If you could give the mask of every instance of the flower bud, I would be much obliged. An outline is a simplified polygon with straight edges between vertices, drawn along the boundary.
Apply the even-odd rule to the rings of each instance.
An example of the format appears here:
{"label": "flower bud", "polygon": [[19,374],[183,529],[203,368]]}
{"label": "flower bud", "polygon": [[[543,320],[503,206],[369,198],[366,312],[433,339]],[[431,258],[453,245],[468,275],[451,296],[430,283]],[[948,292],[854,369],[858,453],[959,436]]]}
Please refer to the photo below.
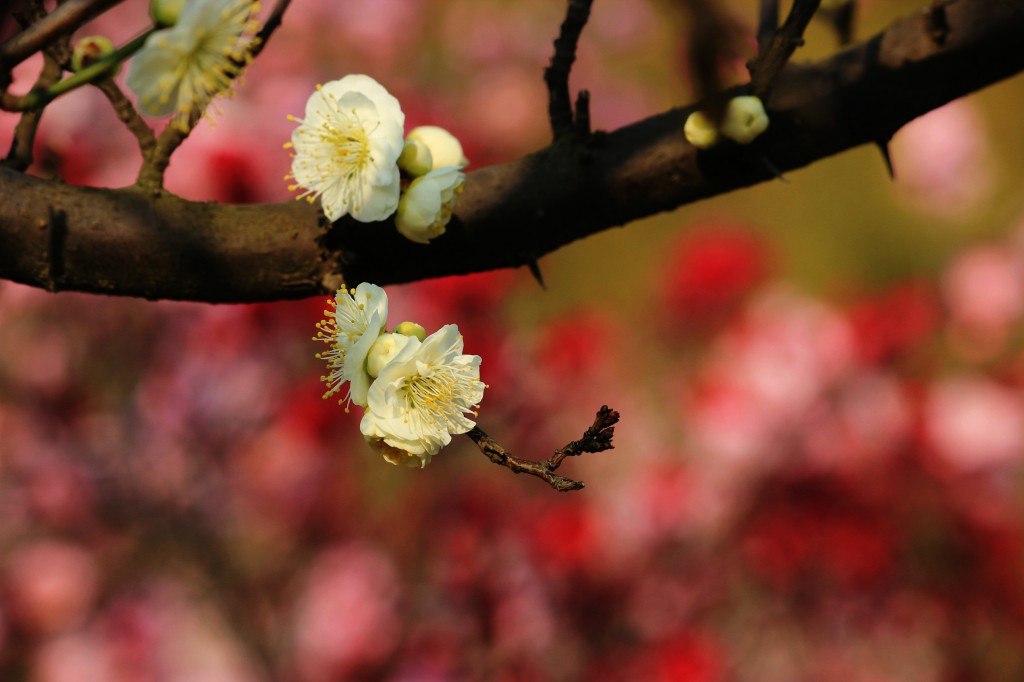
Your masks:
{"label": "flower bud", "polygon": [[421,176],[431,172],[433,165],[433,159],[430,150],[427,145],[419,141],[406,138],[402,152],[397,161],[399,168],[407,174],[413,177]]}
{"label": "flower bud", "polygon": [[156,24],[167,27],[175,25],[186,3],[186,0],[151,0],[150,7],[150,15]]}
{"label": "flower bud", "polygon": [[386,333],[380,335],[374,342],[369,351],[367,358],[367,372],[371,377],[376,378],[387,363],[397,355],[406,345],[411,337],[407,335],[392,333]]}
{"label": "flower bud", "polygon": [[431,171],[426,175],[415,178],[400,198],[395,221],[399,232],[412,241],[425,244],[434,238],[443,234],[452,215],[458,196],[462,191],[465,176],[458,168],[448,167]]}
{"label": "flower bud", "polygon": [[421,342],[425,340],[426,337],[425,328],[415,322],[405,321],[394,328],[393,333],[417,338]]}
{"label": "flower bud", "polygon": [[452,166],[462,168],[470,163],[464,155],[462,146],[458,139],[446,130],[437,126],[420,126],[410,131],[407,135],[407,139],[420,142],[427,146],[431,154],[433,161],[432,169],[438,169]]}
{"label": "flower bud", "polygon": [[[74,47],[71,60],[71,71],[77,72],[89,66],[115,51],[115,47],[112,41],[104,35],[85,37],[77,41]],[[120,69],[120,63],[111,68],[110,76],[115,75]]]}
{"label": "flower bud", "polygon": [[725,136],[740,144],[747,144],[751,142],[768,128],[769,121],[761,100],[755,96],[742,96],[734,98],[728,103],[720,131]]}
{"label": "flower bud", "polygon": [[689,115],[684,125],[684,134],[688,142],[695,147],[699,149],[707,149],[717,144],[719,137],[719,132],[713,121],[710,120],[704,112],[696,111]]}

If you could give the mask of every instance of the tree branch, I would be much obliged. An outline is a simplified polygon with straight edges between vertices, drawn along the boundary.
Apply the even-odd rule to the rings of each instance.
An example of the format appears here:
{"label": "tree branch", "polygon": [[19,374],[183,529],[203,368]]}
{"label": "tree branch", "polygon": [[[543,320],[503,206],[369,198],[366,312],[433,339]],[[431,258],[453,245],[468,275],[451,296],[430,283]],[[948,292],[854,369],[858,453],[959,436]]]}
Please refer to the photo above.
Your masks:
{"label": "tree branch", "polygon": [[112,294],[221,302],[262,301],[332,294],[340,282],[371,281],[381,285],[521,265],[575,240],[650,215],[773,178],[759,159],[764,156],[780,171],[789,171],[865,143],[886,138],[913,118],[1024,69],[1024,50],[1019,50],[1019,36],[1024,34],[1024,0],[953,0],[940,6],[945,31],[936,41],[934,8],[896,21],[886,31],[821,63],[783,71],[766,102],[773,125],[751,145],[716,148],[698,154],[681,135],[683,123],[693,107],[669,111],[607,134],[596,133],[586,145],[554,145],[516,161],[480,169],[467,175],[465,191],[446,233],[426,246],[410,242],[393,230],[343,219],[331,227],[317,207],[294,201],[271,205],[233,206],[190,202],[171,196],[150,197],[138,191],[71,187],[0,169],[0,277],[42,287],[46,286],[48,207],[67,215],[63,288]]}
{"label": "tree branch", "polygon": [[[751,76],[751,90],[754,95],[763,98],[769,93],[776,79],[788,62],[794,51],[803,44],[803,34],[818,8],[821,0],[795,0],[786,19],[767,45],[759,45],[759,54],[748,65]],[[759,30],[759,40],[761,35]]]}
{"label": "tree branch", "polygon": [[511,454],[480,428],[476,426],[466,434],[491,461],[516,473],[525,473],[542,479],[558,492],[565,492],[582,489],[586,485],[581,481],[568,478],[555,473],[566,457],[605,451],[614,447],[611,442],[614,434],[614,426],[619,420],[619,413],[603,405],[596,415],[593,423],[585,432],[581,439],[573,441],[556,451],[551,458],[543,461],[528,460]]}
{"label": "tree branch", "polygon": [[568,0],[567,15],[560,28],[560,33],[554,44],[555,51],[550,64],[545,70],[544,76],[549,92],[549,116],[553,134],[556,140],[571,134],[574,130],[572,105],[568,82],[572,66],[575,60],[578,41],[582,31],[589,17],[592,0]]}

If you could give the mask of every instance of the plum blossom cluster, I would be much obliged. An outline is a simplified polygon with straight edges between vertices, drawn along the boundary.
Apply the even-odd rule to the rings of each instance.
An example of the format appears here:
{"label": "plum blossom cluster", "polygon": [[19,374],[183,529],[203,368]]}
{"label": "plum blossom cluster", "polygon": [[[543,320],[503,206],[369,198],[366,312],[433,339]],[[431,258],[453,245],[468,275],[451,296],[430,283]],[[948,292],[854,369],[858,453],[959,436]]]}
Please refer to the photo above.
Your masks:
{"label": "plum blossom cluster", "polygon": [[155,0],[151,5],[151,13],[157,24],[164,27],[151,33],[133,61],[127,79],[127,86],[137,95],[142,113],[152,118],[173,115],[172,125],[187,131],[195,117],[201,115],[216,96],[227,91],[249,61],[258,24],[254,19],[260,5],[253,0]]}
{"label": "plum blossom cluster", "polygon": [[314,339],[327,344],[330,349],[316,355],[327,362],[329,373],[321,378],[328,385],[324,398],[340,393],[347,386],[346,392],[339,402],[348,407],[353,403],[366,409],[359,426],[368,443],[390,463],[422,468],[455,435],[467,432],[476,425],[466,414],[476,415],[486,385],[479,378],[480,356],[463,354],[463,338],[455,324],[446,325],[429,336],[421,325],[405,321],[387,332],[388,302],[385,291],[374,284],[363,283],[353,289],[341,289],[328,301],[329,307]]}
{"label": "plum blossom cluster", "polygon": [[382,221],[394,215],[397,230],[410,240],[424,244],[444,233],[464,184],[465,175],[462,171],[468,164],[459,141],[444,129],[434,126],[422,126],[404,134],[405,116],[397,99],[370,76],[354,74],[318,86],[307,102],[304,118],[288,117],[299,124],[285,147],[293,150],[291,173],[285,178],[294,181],[288,188],[311,202],[319,198],[324,213],[332,222],[348,215],[360,222]]}

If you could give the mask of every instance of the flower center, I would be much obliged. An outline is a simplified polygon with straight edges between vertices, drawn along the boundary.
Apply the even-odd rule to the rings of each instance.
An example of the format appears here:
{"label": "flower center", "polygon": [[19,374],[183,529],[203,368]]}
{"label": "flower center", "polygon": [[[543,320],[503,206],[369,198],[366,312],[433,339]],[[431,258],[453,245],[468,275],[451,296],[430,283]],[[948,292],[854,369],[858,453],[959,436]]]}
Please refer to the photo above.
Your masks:
{"label": "flower center", "polygon": [[418,374],[409,378],[406,387],[406,398],[411,411],[425,413],[427,422],[433,425],[446,424],[450,413],[457,411],[461,414],[458,403],[458,377],[454,375],[447,366],[425,368]]}
{"label": "flower center", "polygon": [[368,161],[372,161],[368,136],[354,110],[351,117],[346,117],[324,121],[321,136],[321,140],[333,150],[330,172],[351,179],[365,167]]}

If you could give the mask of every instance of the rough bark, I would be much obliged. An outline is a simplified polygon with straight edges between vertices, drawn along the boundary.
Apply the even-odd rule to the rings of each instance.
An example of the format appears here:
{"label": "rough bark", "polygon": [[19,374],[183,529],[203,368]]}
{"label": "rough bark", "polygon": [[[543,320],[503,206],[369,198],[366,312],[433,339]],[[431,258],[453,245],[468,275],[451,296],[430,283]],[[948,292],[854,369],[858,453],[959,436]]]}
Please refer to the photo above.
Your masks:
{"label": "rough bark", "polygon": [[364,280],[386,284],[525,264],[579,238],[637,219],[773,178],[761,156],[781,171],[797,168],[865,143],[883,141],[916,116],[1024,70],[1019,36],[1024,35],[1024,0],[951,0],[897,21],[879,35],[820,63],[786,69],[778,78],[767,101],[773,125],[754,145],[697,152],[682,138],[682,125],[691,108],[675,109],[609,133],[596,133],[586,141],[561,141],[524,158],[470,172],[457,212],[445,235],[426,246],[406,241],[391,226],[342,220],[331,226],[305,201],[243,207],[196,203],[165,195],[155,197],[136,190],[102,190],[67,186],[0,169],[0,277],[37,286],[143,297],[213,301],[259,301],[312,296]]}

